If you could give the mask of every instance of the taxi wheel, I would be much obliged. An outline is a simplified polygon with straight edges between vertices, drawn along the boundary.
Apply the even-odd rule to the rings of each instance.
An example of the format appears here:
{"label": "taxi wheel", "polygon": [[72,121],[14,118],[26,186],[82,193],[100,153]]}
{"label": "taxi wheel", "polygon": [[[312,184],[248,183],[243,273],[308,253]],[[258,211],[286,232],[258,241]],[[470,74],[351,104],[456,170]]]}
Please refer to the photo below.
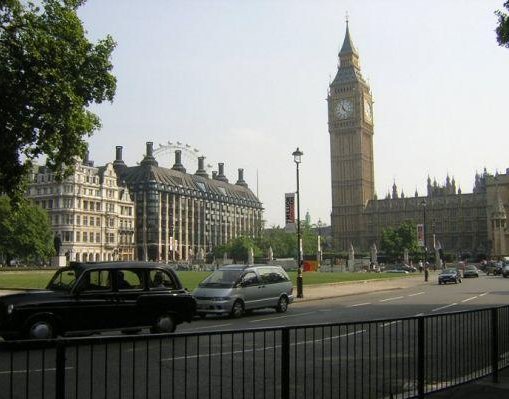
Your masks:
{"label": "taxi wheel", "polygon": [[27,339],[52,339],[55,335],[55,328],[52,322],[48,320],[43,319],[39,319],[30,323],[27,332]]}
{"label": "taxi wheel", "polygon": [[164,314],[159,316],[154,324],[151,329],[152,334],[153,333],[171,333],[175,331],[176,329],[176,324],[175,320],[173,316],[166,314]]}
{"label": "taxi wheel", "polygon": [[232,318],[239,318],[243,315],[244,311],[244,306],[241,300],[236,300],[233,305],[231,310],[230,315]]}

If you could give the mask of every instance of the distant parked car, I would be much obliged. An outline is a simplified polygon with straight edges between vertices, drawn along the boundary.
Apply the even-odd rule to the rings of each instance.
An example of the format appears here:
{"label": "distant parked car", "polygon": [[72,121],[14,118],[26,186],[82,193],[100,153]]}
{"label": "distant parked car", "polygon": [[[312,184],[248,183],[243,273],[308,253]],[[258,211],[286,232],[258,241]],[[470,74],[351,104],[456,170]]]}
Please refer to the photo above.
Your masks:
{"label": "distant parked car", "polygon": [[479,278],[479,272],[476,266],[474,265],[469,265],[464,268],[463,276],[464,278],[475,277]]}
{"label": "distant parked car", "polygon": [[462,282],[460,273],[457,269],[453,268],[443,270],[439,275],[438,278],[438,283],[439,285],[449,283],[449,282],[460,283]]}
{"label": "distant parked car", "polygon": [[490,262],[486,267],[486,274],[488,275],[492,274],[493,275],[500,275],[502,272],[502,263],[500,262]]}
{"label": "distant parked car", "polygon": [[147,262],[105,262],[103,263],[75,263],[71,266],[58,270],[49,283],[46,289],[7,295],[0,297],[0,335],[6,339],[13,338],[46,339],[72,332],[95,332],[105,330],[122,330],[126,332],[148,327],[155,333],[173,332],[179,323],[191,321],[195,314],[196,303],[191,294],[184,289],[175,272],[162,264]]}
{"label": "distant parked car", "polygon": [[417,271],[417,268],[414,267],[403,263],[401,264],[396,264],[391,267],[391,270],[403,270],[412,273]]}
{"label": "distant parked car", "polygon": [[505,278],[509,277],[509,263],[504,263],[504,266],[502,268],[502,276]]}
{"label": "distant parked car", "polygon": [[215,271],[199,284],[193,293],[197,303],[197,314],[203,318],[206,314],[229,315],[234,318],[241,317],[246,311],[263,308],[272,308],[281,313],[286,312],[289,304],[293,301],[293,287],[290,279],[282,267],[259,264],[255,265],[232,265],[224,266]]}
{"label": "distant parked car", "polygon": [[409,271],[401,269],[388,269],[390,270],[385,270],[385,273],[394,273],[409,274]]}

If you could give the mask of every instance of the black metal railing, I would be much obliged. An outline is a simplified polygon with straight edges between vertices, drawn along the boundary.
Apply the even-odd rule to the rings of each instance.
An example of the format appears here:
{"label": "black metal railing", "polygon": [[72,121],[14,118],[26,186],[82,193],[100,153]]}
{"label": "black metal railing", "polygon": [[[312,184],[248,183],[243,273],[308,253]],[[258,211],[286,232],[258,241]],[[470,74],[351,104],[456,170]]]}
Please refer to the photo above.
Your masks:
{"label": "black metal railing", "polygon": [[0,398],[114,399],[166,398],[415,398],[489,375],[498,380],[498,370],[509,365],[509,306],[427,316],[357,322],[205,333],[78,338],[65,338],[48,341],[0,342]]}

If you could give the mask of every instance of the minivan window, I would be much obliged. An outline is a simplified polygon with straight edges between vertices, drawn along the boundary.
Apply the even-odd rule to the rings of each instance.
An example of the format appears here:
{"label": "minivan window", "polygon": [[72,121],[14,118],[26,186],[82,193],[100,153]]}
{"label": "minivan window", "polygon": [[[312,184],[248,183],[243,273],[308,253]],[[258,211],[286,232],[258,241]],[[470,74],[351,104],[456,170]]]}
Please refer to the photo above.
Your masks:
{"label": "minivan window", "polygon": [[265,284],[279,283],[281,282],[288,281],[288,279],[284,274],[281,269],[273,267],[270,267],[266,268],[260,268],[259,271],[261,282]]}
{"label": "minivan window", "polygon": [[219,288],[227,288],[232,287],[239,281],[242,271],[243,270],[216,270],[199,285],[200,287]]}
{"label": "minivan window", "polygon": [[252,272],[247,272],[246,274],[242,276],[242,285],[244,286],[248,286],[257,285],[258,283],[258,278],[256,274],[257,273],[250,271]]}

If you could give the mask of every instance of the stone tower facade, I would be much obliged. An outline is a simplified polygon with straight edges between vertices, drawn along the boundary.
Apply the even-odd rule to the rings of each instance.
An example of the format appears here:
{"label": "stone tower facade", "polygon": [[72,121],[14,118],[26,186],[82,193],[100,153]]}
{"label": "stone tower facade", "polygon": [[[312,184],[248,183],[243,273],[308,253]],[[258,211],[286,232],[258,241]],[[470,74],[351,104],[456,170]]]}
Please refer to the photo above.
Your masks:
{"label": "stone tower facade", "polygon": [[336,249],[346,250],[350,244],[359,245],[365,231],[362,215],[367,203],[375,198],[374,177],[373,136],[373,101],[370,88],[361,73],[359,55],[351,39],[347,20],[346,32],[343,44],[339,53],[339,63],[337,73],[329,88],[328,99],[328,120],[330,140],[331,164],[332,212],[331,216],[332,234]]}

